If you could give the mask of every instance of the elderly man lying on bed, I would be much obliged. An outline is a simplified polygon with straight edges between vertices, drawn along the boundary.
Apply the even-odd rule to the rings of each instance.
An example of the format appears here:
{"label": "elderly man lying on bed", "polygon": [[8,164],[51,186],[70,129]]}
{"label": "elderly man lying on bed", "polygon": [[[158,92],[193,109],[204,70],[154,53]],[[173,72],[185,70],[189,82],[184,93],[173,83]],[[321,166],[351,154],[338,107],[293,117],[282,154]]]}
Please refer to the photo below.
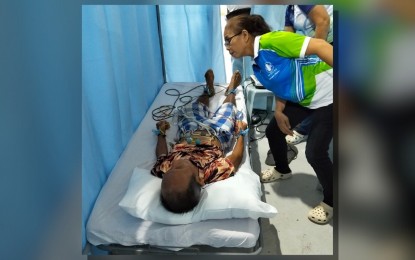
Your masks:
{"label": "elderly man lying on bed", "polygon": [[[225,93],[226,98],[215,113],[209,112],[209,98],[215,95],[214,83],[214,75],[212,70],[208,70],[205,74],[206,82],[206,87],[203,94],[196,101],[182,108],[179,113],[178,124],[181,138],[172,148],[169,154],[165,136],[165,131],[169,129],[169,123],[163,120],[157,123],[158,135],[156,150],[157,161],[151,172],[155,176],[162,178],[161,191],[161,200],[164,207],[168,210],[175,213],[184,213],[190,211],[198,204],[201,194],[201,189],[204,185],[225,179],[233,175],[240,166],[244,151],[244,136],[247,131],[247,124],[237,118],[237,111],[235,103],[235,92],[241,81],[241,76],[239,72],[235,72]],[[233,137],[238,137],[231,155],[225,157],[231,148]]]}

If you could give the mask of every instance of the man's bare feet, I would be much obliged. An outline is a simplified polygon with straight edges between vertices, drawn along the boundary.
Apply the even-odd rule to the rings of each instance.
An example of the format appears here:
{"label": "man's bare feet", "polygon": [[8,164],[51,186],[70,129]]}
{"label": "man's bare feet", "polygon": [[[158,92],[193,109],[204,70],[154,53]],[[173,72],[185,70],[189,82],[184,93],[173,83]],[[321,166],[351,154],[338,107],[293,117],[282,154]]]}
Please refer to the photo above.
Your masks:
{"label": "man's bare feet", "polygon": [[232,76],[231,81],[225,93],[225,95],[227,95],[233,91],[236,88],[240,85],[241,81],[241,75],[239,71],[235,71]]}
{"label": "man's bare feet", "polygon": [[206,83],[207,85],[208,93],[207,93],[209,97],[211,97],[215,95],[214,82],[214,74],[212,69],[208,69],[205,74]]}

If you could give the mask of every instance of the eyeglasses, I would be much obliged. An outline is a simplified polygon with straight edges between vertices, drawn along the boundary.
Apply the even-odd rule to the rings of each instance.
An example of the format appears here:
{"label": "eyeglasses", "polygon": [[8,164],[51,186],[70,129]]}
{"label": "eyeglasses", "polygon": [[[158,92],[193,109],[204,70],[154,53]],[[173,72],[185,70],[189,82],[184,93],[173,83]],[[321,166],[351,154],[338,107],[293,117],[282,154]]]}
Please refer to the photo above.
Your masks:
{"label": "eyeglasses", "polygon": [[224,40],[224,44],[225,46],[229,46],[231,42],[232,39],[236,36],[240,35],[242,32],[242,31],[228,38],[225,38]]}

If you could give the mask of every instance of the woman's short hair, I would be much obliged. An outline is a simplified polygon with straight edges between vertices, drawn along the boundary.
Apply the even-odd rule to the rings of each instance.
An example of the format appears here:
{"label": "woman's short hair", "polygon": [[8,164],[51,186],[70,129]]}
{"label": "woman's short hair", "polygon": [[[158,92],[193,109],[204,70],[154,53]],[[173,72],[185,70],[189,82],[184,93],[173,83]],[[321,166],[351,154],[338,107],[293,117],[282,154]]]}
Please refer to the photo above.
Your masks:
{"label": "woman's short hair", "polygon": [[271,31],[271,27],[265,22],[264,18],[260,15],[253,14],[251,15],[244,15],[236,16],[228,20],[228,23],[236,33],[245,29],[249,33],[255,37],[269,32]]}

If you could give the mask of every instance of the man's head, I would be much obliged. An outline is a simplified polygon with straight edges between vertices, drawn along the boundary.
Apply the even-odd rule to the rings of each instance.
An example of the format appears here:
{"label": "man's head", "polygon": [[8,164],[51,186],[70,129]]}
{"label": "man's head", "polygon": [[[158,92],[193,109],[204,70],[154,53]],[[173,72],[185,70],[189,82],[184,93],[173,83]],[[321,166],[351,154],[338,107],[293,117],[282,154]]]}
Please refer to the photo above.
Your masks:
{"label": "man's head", "polygon": [[201,188],[204,184],[203,179],[199,178],[198,169],[189,159],[180,159],[173,161],[170,169],[163,176],[161,187],[161,201],[164,207],[168,210],[175,213],[184,213],[193,209],[199,203],[201,192]]}

